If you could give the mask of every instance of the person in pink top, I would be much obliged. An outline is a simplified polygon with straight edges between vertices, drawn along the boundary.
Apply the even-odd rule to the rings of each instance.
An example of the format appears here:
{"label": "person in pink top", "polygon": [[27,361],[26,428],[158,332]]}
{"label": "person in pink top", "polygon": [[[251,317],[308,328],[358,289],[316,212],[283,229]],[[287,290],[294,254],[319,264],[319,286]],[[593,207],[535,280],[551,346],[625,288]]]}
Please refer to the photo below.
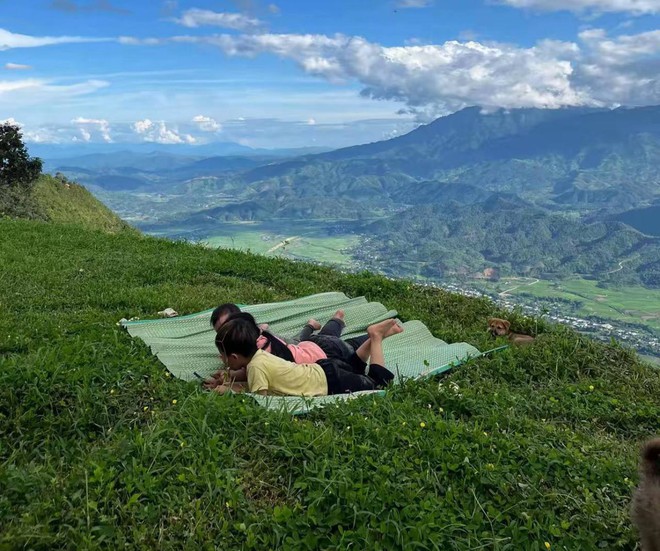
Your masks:
{"label": "person in pink top", "polygon": [[[343,310],[338,310],[333,317],[322,328],[318,321],[311,319],[306,323],[301,332],[297,337],[288,341],[284,338],[270,333],[267,324],[257,325],[260,333],[256,343],[258,349],[271,353],[288,361],[298,364],[311,364],[323,359],[332,358],[348,361],[359,347],[369,338],[365,335],[344,341],[339,338],[345,326]],[[252,315],[248,313],[243,313],[238,306],[232,303],[226,303],[216,308],[212,313],[210,321],[216,332],[224,325],[228,318],[240,317],[255,323]],[[211,389],[222,379],[230,379],[236,382],[246,381],[246,373],[219,370],[204,382],[204,386]],[[320,329],[319,334],[313,333]]]}
{"label": "person in pink top", "polygon": [[[263,324],[257,325],[261,332],[257,342],[257,347],[265,351],[270,352],[274,341],[278,341],[288,348],[293,358],[289,361],[296,363],[314,363],[316,360],[328,358],[320,347],[308,339],[314,330],[322,328],[316,320],[310,319],[296,338],[288,340],[280,336],[276,336],[268,331],[268,324]],[[220,328],[232,314],[241,313],[240,307],[232,303],[227,303],[219,306],[211,313],[211,324],[217,333]]]}

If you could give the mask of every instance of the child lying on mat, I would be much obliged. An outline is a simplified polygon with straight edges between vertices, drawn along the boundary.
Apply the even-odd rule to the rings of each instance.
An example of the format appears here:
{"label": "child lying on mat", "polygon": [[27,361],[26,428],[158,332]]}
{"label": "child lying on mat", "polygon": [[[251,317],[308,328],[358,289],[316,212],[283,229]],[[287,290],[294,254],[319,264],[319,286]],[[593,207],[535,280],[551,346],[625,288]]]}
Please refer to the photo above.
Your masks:
{"label": "child lying on mat", "polygon": [[[387,320],[371,326],[367,330],[368,336],[365,342],[352,354],[348,362],[335,358],[321,359],[314,363],[296,364],[259,349],[256,343],[259,333],[259,327],[244,314],[231,316],[218,330],[215,341],[224,363],[233,371],[247,370],[247,390],[254,393],[267,395],[319,396],[383,388],[393,380],[394,376],[384,365],[382,345],[383,339],[403,331],[395,320]],[[223,382],[212,390],[222,394],[231,389],[231,383],[227,384]]]}
{"label": "child lying on mat", "polygon": [[[345,326],[343,310],[338,310],[330,320],[322,328],[319,322],[313,319],[309,320],[294,343],[288,343],[283,337],[274,335],[266,330],[267,324],[257,325],[260,333],[257,342],[257,347],[288,361],[300,364],[313,363],[319,360],[328,358],[348,361],[352,354],[368,339],[367,335],[344,340],[340,339],[341,334]],[[230,317],[241,316],[254,322],[254,318],[249,314],[241,312],[235,304],[227,303],[216,308],[211,315],[211,324],[217,332]],[[229,374],[220,369],[204,382],[205,388],[212,388],[218,384],[220,378],[233,380],[239,382],[247,380],[245,370],[229,370]],[[317,335],[313,333],[316,329],[321,329]]]}

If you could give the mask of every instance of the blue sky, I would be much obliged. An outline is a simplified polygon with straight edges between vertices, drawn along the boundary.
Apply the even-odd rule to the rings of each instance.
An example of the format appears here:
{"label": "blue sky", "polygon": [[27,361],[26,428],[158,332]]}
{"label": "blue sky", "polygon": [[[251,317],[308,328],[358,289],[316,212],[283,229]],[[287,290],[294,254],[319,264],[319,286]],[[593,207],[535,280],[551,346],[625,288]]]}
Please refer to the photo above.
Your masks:
{"label": "blue sky", "polygon": [[487,109],[527,107],[555,108],[568,105],[630,106],[660,103],[660,0],[273,0],[181,0],[177,1],[79,0],[0,0],[0,120],[11,119],[21,124],[27,141],[49,143],[121,142],[200,143],[234,141],[257,147],[339,146],[382,139],[408,131],[416,125],[473,104]]}

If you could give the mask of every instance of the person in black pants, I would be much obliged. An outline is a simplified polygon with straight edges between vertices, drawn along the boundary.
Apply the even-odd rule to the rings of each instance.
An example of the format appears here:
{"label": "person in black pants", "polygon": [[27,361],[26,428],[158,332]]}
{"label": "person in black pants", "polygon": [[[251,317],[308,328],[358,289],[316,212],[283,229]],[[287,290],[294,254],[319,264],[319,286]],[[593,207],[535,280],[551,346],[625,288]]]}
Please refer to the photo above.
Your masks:
{"label": "person in black pants", "polygon": [[[305,341],[311,341],[318,345],[326,354],[329,359],[339,359],[348,363],[353,355],[369,338],[368,334],[348,339],[340,339],[345,326],[344,317],[345,315],[343,310],[338,310],[331,319],[326,322],[322,328],[315,319],[310,319],[303,328],[298,338],[300,342]],[[314,333],[315,330],[320,328],[319,333]]]}

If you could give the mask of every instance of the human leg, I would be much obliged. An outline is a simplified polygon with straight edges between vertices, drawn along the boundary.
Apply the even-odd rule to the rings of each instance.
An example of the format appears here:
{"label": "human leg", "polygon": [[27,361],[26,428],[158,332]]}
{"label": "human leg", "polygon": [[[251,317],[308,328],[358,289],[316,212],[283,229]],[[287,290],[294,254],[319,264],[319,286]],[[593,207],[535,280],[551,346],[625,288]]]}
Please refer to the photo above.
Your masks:
{"label": "human leg", "polygon": [[303,341],[307,341],[314,332],[316,330],[320,329],[321,327],[320,323],[314,319],[310,319],[303,327],[301,331],[298,336],[294,340],[294,344],[297,344]]}
{"label": "human leg", "polygon": [[349,365],[342,361],[337,359],[326,359],[317,361],[325,372],[328,385],[328,394],[339,394],[369,390],[375,390],[378,385],[376,381],[369,377],[363,374],[354,373]]}
{"label": "human leg", "polygon": [[333,359],[337,359],[345,361],[353,354],[354,350],[338,337],[327,335],[319,334],[310,335],[309,341],[315,343],[321,348],[328,358]]}
{"label": "human leg", "polygon": [[362,347],[360,347],[356,353],[361,352],[361,358],[367,360],[362,357],[366,351],[362,349],[368,347],[370,363],[384,366],[385,362],[382,345],[384,339],[396,334],[403,332],[403,328],[395,320],[391,319],[370,326],[367,330],[369,338]]}
{"label": "human leg", "polygon": [[328,320],[321,329],[319,334],[337,337],[340,337],[344,328],[345,328],[344,315],[345,315],[343,310],[338,310],[330,320]]}
{"label": "human leg", "polygon": [[[394,378],[394,374],[385,367],[385,361],[382,346],[382,341],[386,338],[395,334],[403,332],[403,328],[398,325],[396,320],[390,319],[373,325],[368,328],[368,333],[367,338],[357,349],[349,362],[352,368],[357,370],[361,366],[365,366],[362,368],[379,386],[384,386],[390,383]],[[368,370],[365,370],[367,361],[370,362]]]}
{"label": "human leg", "polygon": [[365,334],[366,335],[359,335],[361,336],[345,339],[344,338],[344,343],[349,346],[355,351],[366,342],[369,338],[369,336]]}

